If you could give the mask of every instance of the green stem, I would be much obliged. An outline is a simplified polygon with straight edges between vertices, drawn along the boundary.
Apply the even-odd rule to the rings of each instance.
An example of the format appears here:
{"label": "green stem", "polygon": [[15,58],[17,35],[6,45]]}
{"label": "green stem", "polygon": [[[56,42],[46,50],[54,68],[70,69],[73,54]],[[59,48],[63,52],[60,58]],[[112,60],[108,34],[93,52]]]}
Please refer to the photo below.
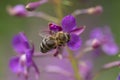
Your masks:
{"label": "green stem", "polygon": [[60,23],[62,18],[63,18],[62,9],[62,4],[61,6],[62,0],[53,0],[53,1],[55,5],[54,4],[55,10],[55,12],[59,20]]}
{"label": "green stem", "polygon": [[[67,49],[67,50],[69,54],[69,60],[71,64],[74,71],[74,74],[75,80],[82,80],[82,79],[79,73],[79,68],[77,59],[75,58],[72,51],[68,48]],[[59,20],[59,24],[60,23],[63,17],[62,10],[62,4],[61,6],[62,0],[53,0],[53,2],[55,5],[54,4],[55,8],[55,11],[57,16]]]}
{"label": "green stem", "polygon": [[69,49],[67,47],[67,51],[69,52],[69,61],[70,61],[74,71],[74,74],[75,80],[82,80],[81,76],[80,76],[78,63],[77,59],[74,57],[73,52]]}
{"label": "green stem", "polygon": [[78,59],[79,59],[89,52],[95,49],[91,47],[85,47],[85,48],[81,50],[81,52],[75,57]]}

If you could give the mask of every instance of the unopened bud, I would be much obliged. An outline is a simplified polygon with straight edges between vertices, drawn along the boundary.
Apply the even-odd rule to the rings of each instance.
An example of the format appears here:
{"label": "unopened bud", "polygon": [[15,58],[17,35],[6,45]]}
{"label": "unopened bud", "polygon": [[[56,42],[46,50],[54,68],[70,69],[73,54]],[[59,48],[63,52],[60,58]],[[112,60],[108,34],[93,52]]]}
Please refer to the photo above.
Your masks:
{"label": "unopened bud", "polygon": [[26,9],[29,11],[33,11],[34,10],[40,6],[40,2],[33,2],[31,3],[30,3],[26,5]]}
{"label": "unopened bud", "polygon": [[115,62],[111,62],[106,64],[101,68],[105,69],[109,69],[115,67],[120,67],[120,61],[113,61]]}
{"label": "unopened bud", "polygon": [[88,9],[88,14],[100,14],[104,11],[103,10],[102,6],[98,6],[94,7]]}
{"label": "unopened bud", "polygon": [[46,3],[48,0],[40,0],[40,1],[28,3],[26,6],[26,8],[28,11],[32,11],[36,9],[42,4]]}
{"label": "unopened bud", "polygon": [[13,7],[9,6],[7,8],[8,13],[13,16],[17,16],[22,17],[27,16],[27,12],[24,5],[17,5]]}

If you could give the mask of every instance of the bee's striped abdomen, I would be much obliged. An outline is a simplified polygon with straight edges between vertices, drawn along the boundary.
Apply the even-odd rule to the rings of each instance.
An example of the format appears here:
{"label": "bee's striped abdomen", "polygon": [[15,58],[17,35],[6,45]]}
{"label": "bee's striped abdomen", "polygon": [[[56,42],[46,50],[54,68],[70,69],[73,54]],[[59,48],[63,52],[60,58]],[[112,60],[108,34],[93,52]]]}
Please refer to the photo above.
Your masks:
{"label": "bee's striped abdomen", "polygon": [[40,45],[40,51],[43,53],[45,53],[55,48],[56,48],[56,44],[55,40],[54,40],[50,38],[44,38],[41,44]]}

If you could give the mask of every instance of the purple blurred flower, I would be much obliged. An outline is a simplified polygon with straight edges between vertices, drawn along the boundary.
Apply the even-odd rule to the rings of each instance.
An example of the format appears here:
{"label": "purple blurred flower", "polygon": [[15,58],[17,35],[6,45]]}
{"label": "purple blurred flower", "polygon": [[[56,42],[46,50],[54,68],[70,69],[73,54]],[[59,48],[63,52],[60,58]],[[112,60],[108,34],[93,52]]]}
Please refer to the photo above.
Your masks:
{"label": "purple blurred flower", "polygon": [[119,74],[116,80],[120,80],[120,74]]}
{"label": "purple blurred flower", "polygon": [[39,71],[37,67],[32,58],[33,56],[34,51],[34,47],[32,44],[32,48],[30,45],[27,38],[23,32],[20,32],[20,33],[14,36],[12,40],[12,45],[14,49],[18,54],[18,56],[16,56],[10,59],[10,61],[9,66],[11,70],[19,75],[20,74],[22,74],[26,77],[24,78],[28,78],[28,74],[30,67],[33,67],[35,69],[36,75],[36,79],[38,77],[39,73]]}
{"label": "purple blurred flower", "polygon": [[[46,66],[45,70],[48,74],[48,72],[52,74],[56,74],[60,75],[60,74],[64,76],[70,78],[68,79],[63,79],[66,80],[74,80],[74,72],[71,66],[70,67],[70,63],[67,63],[67,65],[64,63],[65,61],[64,59],[64,61],[61,66],[60,64],[59,66],[57,65],[50,65]],[[93,65],[91,61],[87,60],[83,60],[78,63],[79,65],[78,64],[79,68],[78,66],[79,69],[79,73],[83,80],[92,80],[93,76],[92,78],[93,75],[92,74]],[[65,68],[64,66],[63,65],[65,65],[69,67]]]}
{"label": "purple blurred flower", "polygon": [[13,16],[17,16],[22,17],[27,16],[28,13],[27,12],[24,5],[18,4],[20,5],[13,6],[15,7],[8,6],[7,10],[9,14]]}
{"label": "purple blurred flower", "polygon": [[48,65],[45,69],[46,72],[54,73],[58,73],[68,77],[72,77],[74,75],[71,73],[69,73],[71,72],[67,70],[62,68],[62,65],[61,67],[56,65]]}
{"label": "purple blurred flower", "polygon": [[111,32],[109,27],[105,27],[103,28],[97,27],[99,28],[96,28],[91,31],[90,38],[93,39],[97,39],[99,41],[103,51],[107,54],[110,55],[114,55],[118,53],[118,47],[114,40],[114,38]]}
{"label": "purple blurred flower", "polygon": [[62,30],[61,27],[53,23],[49,25],[49,29],[52,31],[56,31],[54,32],[59,31],[61,31],[66,32],[70,34],[70,40],[67,44],[71,50],[75,50],[79,49],[82,43],[81,38],[78,36],[84,31],[85,27],[82,26],[82,27],[77,28],[76,22],[75,18],[71,15],[69,15],[65,16],[62,20],[61,25],[62,23]]}

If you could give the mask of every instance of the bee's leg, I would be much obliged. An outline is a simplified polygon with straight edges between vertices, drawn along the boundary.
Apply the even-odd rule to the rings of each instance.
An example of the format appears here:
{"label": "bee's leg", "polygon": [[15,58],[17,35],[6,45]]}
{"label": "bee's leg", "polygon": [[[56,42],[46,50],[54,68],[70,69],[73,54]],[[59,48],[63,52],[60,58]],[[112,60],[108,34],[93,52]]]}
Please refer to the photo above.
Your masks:
{"label": "bee's leg", "polygon": [[56,52],[52,55],[56,57],[57,57],[61,59],[63,58],[62,54],[63,50],[61,46],[60,46],[56,48]]}
{"label": "bee's leg", "polygon": [[56,52],[52,55],[56,57],[59,53],[58,49],[56,49]]}

